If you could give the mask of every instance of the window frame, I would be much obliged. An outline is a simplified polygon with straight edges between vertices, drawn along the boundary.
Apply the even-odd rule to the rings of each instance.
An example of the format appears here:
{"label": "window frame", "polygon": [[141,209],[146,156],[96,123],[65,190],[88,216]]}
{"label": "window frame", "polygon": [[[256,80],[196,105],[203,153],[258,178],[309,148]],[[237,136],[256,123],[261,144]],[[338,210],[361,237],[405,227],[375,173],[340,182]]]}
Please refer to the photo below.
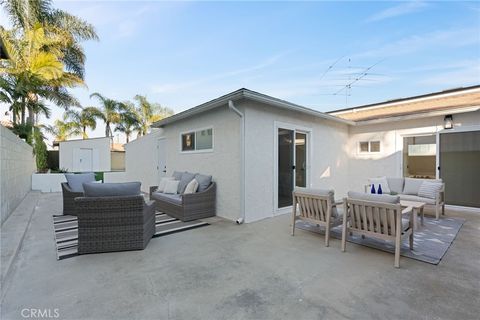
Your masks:
{"label": "window frame", "polygon": [[[189,154],[196,153],[208,153],[213,152],[214,148],[214,139],[215,131],[213,126],[209,126],[207,127],[197,128],[188,130],[186,131],[180,132],[179,137],[179,152],[184,154],[191,153]],[[205,130],[212,130],[212,147],[208,149],[201,149],[197,150],[197,132],[203,131]],[[186,134],[190,134],[193,133],[194,137],[194,149],[192,150],[183,150],[183,136]]]}
{"label": "window frame", "polygon": [[[358,141],[358,145],[357,150],[358,154],[366,155],[371,154],[380,154],[382,151],[382,145],[381,140],[360,140],[362,141]],[[372,151],[371,143],[372,144],[378,142],[379,146],[379,151]],[[362,151],[361,148],[361,144],[363,143],[368,143],[368,151]]]}

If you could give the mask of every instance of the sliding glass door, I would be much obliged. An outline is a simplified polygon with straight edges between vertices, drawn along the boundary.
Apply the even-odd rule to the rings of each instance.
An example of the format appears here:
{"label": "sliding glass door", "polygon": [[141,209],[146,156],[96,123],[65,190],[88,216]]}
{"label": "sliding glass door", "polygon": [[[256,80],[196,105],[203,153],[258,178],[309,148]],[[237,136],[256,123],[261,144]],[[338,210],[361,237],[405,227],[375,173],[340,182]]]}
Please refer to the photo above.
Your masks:
{"label": "sliding glass door", "polygon": [[278,188],[277,192],[278,196],[278,208],[288,207],[292,205],[292,192],[294,187],[306,187],[307,183],[307,134],[288,129],[278,128],[278,135]]}
{"label": "sliding glass door", "polygon": [[470,131],[464,132],[440,133],[440,176],[445,184],[445,198],[447,204],[474,207],[480,207],[480,190],[479,186],[480,176],[480,131]]}

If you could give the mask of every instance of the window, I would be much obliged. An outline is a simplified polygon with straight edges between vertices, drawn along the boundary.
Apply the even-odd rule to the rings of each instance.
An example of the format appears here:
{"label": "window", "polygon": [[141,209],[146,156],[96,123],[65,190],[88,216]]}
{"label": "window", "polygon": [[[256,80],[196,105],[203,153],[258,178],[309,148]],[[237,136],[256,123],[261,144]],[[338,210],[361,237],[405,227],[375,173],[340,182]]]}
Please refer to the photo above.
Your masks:
{"label": "window", "polygon": [[359,152],[362,153],[378,153],[381,151],[380,146],[380,141],[363,141],[359,142]]}
{"label": "window", "polygon": [[213,150],[213,131],[212,127],[207,129],[204,129],[181,134],[182,151],[185,152],[192,151]]}

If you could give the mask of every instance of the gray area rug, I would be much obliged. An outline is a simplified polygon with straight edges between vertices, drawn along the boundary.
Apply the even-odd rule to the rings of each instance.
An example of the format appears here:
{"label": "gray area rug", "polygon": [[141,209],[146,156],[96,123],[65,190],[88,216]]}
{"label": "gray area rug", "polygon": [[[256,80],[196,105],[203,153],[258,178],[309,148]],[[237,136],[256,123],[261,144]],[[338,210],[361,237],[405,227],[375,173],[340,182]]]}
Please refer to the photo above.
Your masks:
{"label": "gray area rug", "polygon": [[[465,220],[461,218],[441,218],[438,220],[429,217],[425,217],[424,226],[419,225],[417,230],[414,233],[414,250],[409,250],[408,237],[403,241],[401,251],[401,256],[410,258],[432,264],[437,265],[441,260],[456,237]],[[347,237],[347,241],[384,251],[394,253],[394,243],[378,239],[365,237],[365,239],[357,235]],[[296,227],[303,230],[324,234],[324,228],[302,221],[296,221]],[[332,229],[332,238],[341,239],[341,225]]]}

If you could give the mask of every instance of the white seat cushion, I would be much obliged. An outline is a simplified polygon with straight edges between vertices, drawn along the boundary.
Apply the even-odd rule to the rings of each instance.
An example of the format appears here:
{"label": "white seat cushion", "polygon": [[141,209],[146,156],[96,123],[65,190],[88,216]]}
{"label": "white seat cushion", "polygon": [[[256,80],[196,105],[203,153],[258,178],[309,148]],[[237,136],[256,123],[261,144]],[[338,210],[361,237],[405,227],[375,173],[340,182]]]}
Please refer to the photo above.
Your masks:
{"label": "white seat cushion", "polygon": [[176,180],[168,180],[166,183],[165,188],[163,192],[167,194],[177,194],[178,186],[180,181]]}
{"label": "white seat cushion", "polygon": [[420,197],[415,195],[411,195],[399,194],[400,200],[414,201],[417,202],[423,202],[427,204],[435,204],[435,199]]}

